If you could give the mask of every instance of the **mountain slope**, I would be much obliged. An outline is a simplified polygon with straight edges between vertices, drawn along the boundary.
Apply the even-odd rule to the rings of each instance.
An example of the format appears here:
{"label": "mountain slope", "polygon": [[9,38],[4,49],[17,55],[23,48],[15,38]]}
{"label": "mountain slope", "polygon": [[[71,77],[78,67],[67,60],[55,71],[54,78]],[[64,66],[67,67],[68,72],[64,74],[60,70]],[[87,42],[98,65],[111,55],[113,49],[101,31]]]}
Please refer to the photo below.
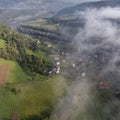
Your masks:
{"label": "mountain slope", "polygon": [[5,1],[1,0],[0,1],[0,8],[7,9],[40,9],[46,7],[51,7],[52,6],[54,8],[58,8],[55,10],[59,10],[59,8],[61,8],[71,5],[69,4],[73,4],[70,2],[66,2],[58,0],[54,1],[56,0],[50,0],[52,1],[46,0],[3,0]]}
{"label": "mountain slope", "polygon": [[[47,58],[41,54],[38,55],[34,52],[42,52],[42,45],[38,45],[35,40],[32,39],[28,37],[24,36],[23,36],[20,34],[11,30],[12,29],[7,29],[3,27],[0,27],[0,40],[1,38],[0,44],[2,41],[3,45],[1,46],[2,48],[0,50],[0,58],[3,58],[7,60],[11,60],[19,63],[19,64],[26,73],[29,74],[34,72],[35,73],[43,75],[43,74],[45,75],[49,70],[47,69],[51,67],[51,62],[49,58],[47,56]],[[46,54],[45,51],[44,53]]]}
{"label": "mountain slope", "polygon": [[87,2],[70,7],[66,8],[65,8],[58,12],[56,16],[64,16],[70,14],[68,15],[73,14],[78,11],[82,11],[86,9],[92,8],[96,8],[109,7],[119,7],[120,5],[120,1],[118,0],[113,0],[109,1],[103,1],[91,2]]}
{"label": "mountain slope", "polygon": [[53,0],[49,1],[50,0],[3,0],[5,1],[1,0],[0,1],[0,10],[1,8],[0,13],[1,11],[0,19],[0,23],[11,26],[14,27],[12,26],[17,26],[21,23],[27,20],[28,21],[29,19],[44,17],[52,17],[50,16],[54,15],[60,10],[64,8],[73,5],[70,3],[65,3],[67,2],[56,0],[58,1]]}

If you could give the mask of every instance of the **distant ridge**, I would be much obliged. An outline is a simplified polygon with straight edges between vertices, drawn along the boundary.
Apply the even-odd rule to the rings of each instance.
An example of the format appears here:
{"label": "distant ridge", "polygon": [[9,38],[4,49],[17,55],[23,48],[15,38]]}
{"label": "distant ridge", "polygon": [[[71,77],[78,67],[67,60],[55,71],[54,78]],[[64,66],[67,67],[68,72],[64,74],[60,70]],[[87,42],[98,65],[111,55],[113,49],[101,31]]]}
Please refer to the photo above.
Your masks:
{"label": "distant ridge", "polygon": [[75,6],[65,8],[60,11],[55,15],[57,16],[66,15],[75,13],[77,11],[82,11],[89,8],[95,8],[110,7],[119,7],[120,5],[120,0],[106,0],[108,1],[104,0],[103,1],[89,2],[87,2],[75,5]]}

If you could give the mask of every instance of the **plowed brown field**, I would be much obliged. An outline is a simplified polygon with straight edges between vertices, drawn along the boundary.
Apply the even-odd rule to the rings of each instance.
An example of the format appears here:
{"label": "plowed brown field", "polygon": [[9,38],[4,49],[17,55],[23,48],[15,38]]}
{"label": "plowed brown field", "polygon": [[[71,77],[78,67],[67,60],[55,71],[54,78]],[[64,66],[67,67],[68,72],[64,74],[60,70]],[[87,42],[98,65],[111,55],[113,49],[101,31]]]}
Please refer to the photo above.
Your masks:
{"label": "plowed brown field", "polygon": [[10,65],[4,64],[0,64],[0,85],[2,85],[6,83],[7,77],[9,66]]}

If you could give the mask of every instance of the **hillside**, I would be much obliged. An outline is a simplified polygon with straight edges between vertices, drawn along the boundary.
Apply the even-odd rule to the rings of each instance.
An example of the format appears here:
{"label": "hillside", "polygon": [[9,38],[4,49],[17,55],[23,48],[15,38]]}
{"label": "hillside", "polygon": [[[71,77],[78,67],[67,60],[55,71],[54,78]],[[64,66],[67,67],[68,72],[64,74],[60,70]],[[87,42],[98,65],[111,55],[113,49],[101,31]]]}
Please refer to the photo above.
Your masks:
{"label": "hillside", "polygon": [[108,1],[110,0],[107,1],[103,0],[103,1],[89,2],[87,2],[79,4],[76,5],[71,7],[65,8],[59,11],[56,16],[57,17],[63,16],[63,17],[71,15],[75,16],[74,15],[75,13],[79,11],[83,11],[87,9],[89,9],[93,8],[91,9],[95,8],[100,9],[98,8],[111,7],[119,7],[120,5],[120,1],[118,0],[112,0]]}
{"label": "hillside", "polygon": [[[29,21],[22,24],[18,27],[17,26],[17,30],[21,33],[26,34],[34,38],[38,39],[42,39],[44,42],[44,40],[47,41],[45,40],[49,41],[50,44],[54,44],[58,50],[61,55],[61,51],[65,51],[67,52],[69,48],[68,42],[70,38],[70,37],[67,36],[62,34],[61,32],[63,27],[65,27],[61,24],[57,23],[59,21],[55,22],[50,19],[52,18],[48,19],[50,18],[46,19],[45,18],[43,19],[38,19]],[[67,44],[67,48],[66,46]]]}
{"label": "hillside", "polygon": [[[22,83],[16,84],[12,84],[8,85],[0,86],[0,108],[1,106],[0,113],[0,120],[9,119],[17,114],[17,119],[24,120],[30,120],[34,118],[35,120],[40,119],[49,119],[53,110],[55,104],[62,95],[63,95],[65,87],[66,87],[66,81],[63,77],[59,76],[54,77],[42,82],[40,81],[20,82]],[[53,86],[54,84],[54,88]]]}
{"label": "hillside", "polygon": [[37,18],[44,18],[44,17],[48,18],[54,15],[60,10],[64,8],[72,5],[71,3],[67,3],[63,1],[58,1],[60,0],[55,1],[53,0],[49,2],[49,0],[20,0],[22,1],[16,0],[9,0],[11,1],[7,0],[0,0],[0,8],[2,12],[0,16],[0,23],[4,24],[5,25],[9,25],[11,27],[15,28],[21,24],[19,23],[22,23],[29,20]]}
{"label": "hillside", "polygon": [[[37,0],[25,0],[27,1],[21,0],[22,1],[17,0],[13,0],[9,1],[10,0],[3,0],[5,1],[0,0],[0,8],[11,9],[11,8],[14,9],[43,9],[48,8],[49,10],[53,10],[52,9],[56,11],[57,11],[62,8],[64,8],[68,6],[72,5],[72,2],[68,2],[57,0],[56,1],[52,0],[51,1],[45,0],[39,0],[41,1]],[[52,5],[51,3],[52,1]],[[57,8],[56,6],[57,4]]]}
{"label": "hillside", "polygon": [[[49,57],[51,56],[58,55],[58,53],[53,43],[50,48],[48,47],[49,43],[49,42],[31,38],[31,37],[26,36],[16,32],[9,28],[4,27],[0,25],[0,104],[1,102],[0,107],[1,108],[0,113],[0,119],[2,120],[7,119],[13,119],[16,115],[17,119],[24,120],[30,120],[34,118],[35,120],[40,119],[50,119],[54,106],[57,102],[59,98],[63,95],[65,91],[65,87],[67,86],[67,81],[62,75],[56,74],[57,67],[54,62],[53,64],[53,58],[55,57]],[[50,76],[49,72],[54,69],[54,74],[53,72]],[[48,43],[44,45],[44,42]]]}
{"label": "hillside", "polygon": [[[52,1],[44,0],[31,0],[21,1],[15,0],[19,3],[14,3],[14,0],[9,5],[9,0],[5,0],[6,4],[5,10],[7,6],[10,9],[5,11],[3,9],[0,11],[3,16],[6,12],[6,17],[11,18],[11,22],[8,19],[8,23],[14,23],[14,25],[18,23],[17,32],[9,28],[2,26],[0,28],[0,109],[0,120],[14,120],[15,118],[18,120],[119,120],[120,116],[120,64],[120,6],[120,1],[118,0],[91,2],[87,2],[70,7],[68,7],[55,14],[60,7],[67,1],[51,0]],[[19,20],[23,18],[25,21],[21,23]],[[44,17],[44,9],[47,17]],[[51,14],[51,10],[53,10],[57,9]],[[13,5],[13,9],[11,9],[11,4]],[[39,16],[42,12],[42,18]],[[40,4],[41,9],[38,8]],[[50,4],[54,4],[54,7]]]}
{"label": "hillside", "polygon": [[[23,69],[25,71],[27,70],[28,73],[33,71],[34,69],[38,74],[45,75],[45,74],[47,75],[49,70],[52,66],[52,63],[49,57],[48,59],[44,54],[48,54],[46,53],[44,53],[44,49],[49,49],[46,47],[43,48],[44,45],[37,44],[35,40],[28,37],[26,37],[15,32],[10,29],[4,28],[5,27],[0,27],[0,34],[1,44],[0,53],[0,57],[6,59],[6,60],[10,60],[17,61]],[[38,53],[42,53],[42,54],[39,54],[38,56]],[[36,63],[37,65],[37,66],[35,65]],[[32,69],[29,68],[33,67],[32,68]],[[41,52],[43,51],[43,53]]]}

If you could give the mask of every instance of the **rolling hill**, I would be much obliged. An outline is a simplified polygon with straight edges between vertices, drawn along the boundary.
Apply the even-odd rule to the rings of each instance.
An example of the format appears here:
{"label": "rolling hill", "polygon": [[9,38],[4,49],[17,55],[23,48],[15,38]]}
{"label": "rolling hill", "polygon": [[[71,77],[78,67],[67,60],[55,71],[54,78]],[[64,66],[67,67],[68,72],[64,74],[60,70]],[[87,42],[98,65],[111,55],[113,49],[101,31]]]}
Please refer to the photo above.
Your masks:
{"label": "rolling hill", "polygon": [[97,8],[100,9],[98,8],[111,7],[119,7],[120,5],[120,1],[118,0],[113,0],[109,1],[109,0],[108,1],[104,0],[102,1],[88,2],[83,3],[79,4],[76,5],[71,7],[65,8],[61,10],[57,13],[56,17],[68,15],[72,15],[76,13],[75,12],[79,11],[83,11],[87,9],[93,8]]}
{"label": "rolling hill", "polygon": [[0,18],[0,23],[14,27],[19,26],[19,24],[29,20],[42,17],[42,18],[45,17],[50,17],[54,15],[60,10],[68,6],[69,6],[73,5],[71,3],[67,3],[63,1],[57,1],[51,0],[53,1],[43,0],[25,0],[27,1],[21,0],[22,1],[16,0],[9,0],[11,1],[7,0],[0,0],[0,9],[1,13]]}
{"label": "rolling hill", "polygon": [[0,120],[6,120],[14,118],[14,116],[18,116],[15,118],[22,120],[28,120],[35,119],[33,120],[42,119],[50,119],[54,106],[58,100],[63,95],[65,91],[65,87],[67,86],[66,79],[61,75],[57,75],[55,74],[52,76],[50,78],[46,72],[48,73],[52,66],[53,67],[54,67],[48,52],[52,55],[57,54],[55,53],[51,54],[53,52],[51,47],[50,50],[47,45],[43,45],[38,42],[37,44],[36,39],[31,38],[20,34],[16,32],[9,28],[3,27],[5,26],[0,26],[0,109],[1,107],[0,114]]}

